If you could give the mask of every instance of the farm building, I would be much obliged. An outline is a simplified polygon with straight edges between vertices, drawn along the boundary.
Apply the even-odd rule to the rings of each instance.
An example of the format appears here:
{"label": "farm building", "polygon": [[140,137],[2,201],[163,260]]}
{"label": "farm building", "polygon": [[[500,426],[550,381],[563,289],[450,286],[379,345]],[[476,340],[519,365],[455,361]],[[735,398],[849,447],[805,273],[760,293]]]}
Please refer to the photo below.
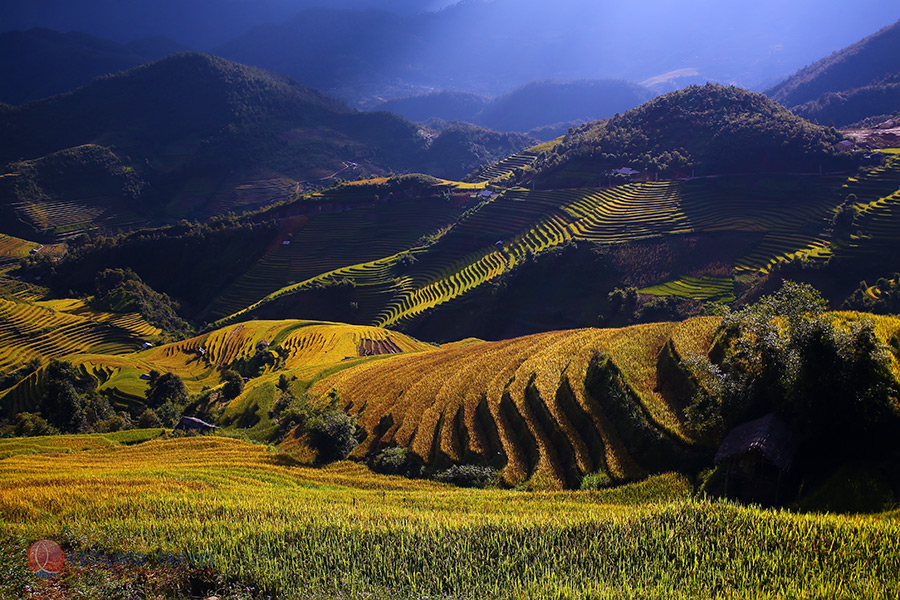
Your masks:
{"label": "farm building", "polygon": [[183,416],[175,428],[175,430],[188,431],[198,431],[202,433],[206,433],[215,429],[218,429],[218,427],[196,418]]}
{"label": "farm building", "polygon": [[633,169],[629,167],[624,167],[619,169],[613,170],[613,174],[620,175],[631,176],[636,175],[640,173],[640,171]]}
{"label": "farm building", "polygon": [[739,425],[728,434],[715,455],[715,464],[726,464],[725,486],[724,490],[725,496],[740,500],[770,505],[778,504],[785,476],[790,470],[799,445],[798,438],[785,423],[774,414],[769,414],[758,419]]}
{"label": "farm building", "polygon": [[851,151],[854,147],[854,143],[848,140],[843,140],[838,142],[833,145],[833,148],[838,151]]}

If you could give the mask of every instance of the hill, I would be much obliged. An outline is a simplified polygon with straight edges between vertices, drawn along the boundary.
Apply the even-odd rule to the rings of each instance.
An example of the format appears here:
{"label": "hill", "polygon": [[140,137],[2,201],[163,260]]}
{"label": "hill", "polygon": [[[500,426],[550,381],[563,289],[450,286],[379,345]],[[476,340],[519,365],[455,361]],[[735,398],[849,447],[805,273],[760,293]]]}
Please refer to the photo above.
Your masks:
{"label": "hill", "polygon": [[467,121],[498,131],[516,131],[528,133],[544,128],[549,132],[545,135],[536,136],[544,141],[551,139],[550,126],[563,129],[589,121],[611,117],[616,113],[626,111],[652,98],[654,94],[641,86],[623,81],[611,80],[581,80],[568,82],[550,81],[531,82],[509,93],[490,100],[474,94],[444,91],[388,101],[378,105],[376,109],[392,111],[416,122],[425,122],[435,119],[451,121],[458,120]]}
{"label": "hill", "polygon": [[893,78],[895,83],[881,83],[834,93],[828,91],[816,100],[796,106],[791,109],[795,114],[813,122],[823,124],[832,124],[836,127],[847,127],[866,120],[884,121],[895,114],[900,103],[900,73]]}
{"label": "hill", "polygon": [[96,77],[127,70],[135,66],[162,58],[169,54],[188,49],[164,37],[147,38],[126,44],[122,44],[75,31],[62,33],[42,28],[34,28],[26,31],[11,31],[0,34],[0,77],[4,82],[0,95],[0,102],[16,105],[70,91],[86,84]]}
{"label": "hill", "polygon": [[[461,176],[468,170],[530,144],[523,136],[493,134],[472,130],[434,135],[400,117],[386,113],[359,113],[340,102],[283,77],[207,55],[184,53],[117,75],[101,78],[74,92],[0,111],[0,133],[6,142],[0,152],[0,163],[5,163],[4,194],[0,201],[27,223],[29,207],[39,204],[76,207],[97,204],[108,220],[128,220],[113,204],[104,203],[111,185],[106,176],[101,177],[103,189],[70,188],[70,180],[85,181],[99,151],[110,168],[140,182],[141,202],[128,201],[141,220],[208,216],[239,208],[251,208],[290,198],[306,181],[331,179],[341,172],[362,176],[392,171],[435,169],[449,176]],[[50,236],[71,223],[66,219],[37,224],[31,218],[33,232]],[[59,162],[64,155],[67,167],[66,177],[40,177],[46,164]],[[87,145],[95,150],[69,150]]]}
{"label": "hill", "polygon": [[815,172],[848,169],[854,162],[831,148],[842,137],[832,130],[813,125],[794,115],[765,96],[737,88],[708,84],[703,86],[693,86],[661,96],[619,116],[603,121],[587,124],[571,132],[538,163],[535,182],[543,188],[595,185],[615,169],[627,167],[640,172],[664,175],[711,175],[729,173]]}
{"label": "hill", "polygon": [[783,105],[789,107],[817,101],[826,93],[838,93],[869,86],[900,73],[900,21],[879,31],[800,70],[777,85],[769,89],[765,93]]}

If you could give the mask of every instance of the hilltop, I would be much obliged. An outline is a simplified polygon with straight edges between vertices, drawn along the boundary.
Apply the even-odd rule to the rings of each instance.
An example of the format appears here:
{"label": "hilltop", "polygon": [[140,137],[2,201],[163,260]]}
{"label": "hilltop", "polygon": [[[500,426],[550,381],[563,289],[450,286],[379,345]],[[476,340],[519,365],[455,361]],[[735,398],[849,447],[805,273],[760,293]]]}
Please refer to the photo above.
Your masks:
{"label": "hilltop", "polygon": [[707,84],[703,86],[693,86],[661,96],[623,114],[607,120],[586,124],[565,136],[560,144],[544,154],[536,166],[535,183],[544,188],[596,185],[613,170],[627,167],[640,172],[657,173],[662,176],[707,175],[734,173],[768,173],[815,172],[848,169],[853,161],[838,154],[831,146],[842,138],[835,131],[814,125],[794,115],[764,95],[733,87]]}
{"label": "hilltop", "polygon": [[[38,223],[28,213],[100,212],[111,222],[133,220],[104,199],[108,193],[87,187],[74,192],[69,186],[71,176],[83,181],[96,153],[69,150],[87,145],[103,149],[109,160],[141,182],[141,202],[132,204],[137,220],[195,218],[287,200],[311,180],[328,181],[337,176],[381,174],[389,171],[428,170],[450,177],[460,177],[473,168],[530,145],[531,140],[516,134],[494,134],[473,130],[436,134],[390,113],[363,113],[287,78],[204,54],[182,53],[120,74],[103,77],[73,92],[0,111],[0,135],[6,140],[0,152],[0,163],[6,163],[2,201],[32,227],[32,235],[57,235],[72,222],[70,217]],[[43,165],[57,161],[60,152],[67,152],[67,178],[36,177]],[[71,163],[80,156],[87,161],[79,168]]]}

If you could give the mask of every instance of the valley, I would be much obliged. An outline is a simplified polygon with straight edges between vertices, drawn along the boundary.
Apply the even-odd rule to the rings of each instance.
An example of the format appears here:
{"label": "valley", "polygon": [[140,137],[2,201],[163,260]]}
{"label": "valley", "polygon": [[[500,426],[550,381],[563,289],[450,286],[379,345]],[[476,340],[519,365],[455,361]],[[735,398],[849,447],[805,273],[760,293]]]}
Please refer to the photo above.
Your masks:
{"label": "valley", "polygon": [[[895,138],[896,23],[758,92],[706,81],[703,69],[734,69],[735,57],[694,67],[636,56],[620,62],[671,72],[639,79],[532,80],[508,92],[500,88],[530,71],[538,75],[561,48],[520,18],[550,13],[529,5],[513,16],[527,36],[483,35],[510,4],[472,1],[418,14],[307,7],[289,22],[262,24],[219,46],[220,53],[273,71],[190,50],[164,37],[116,44],[93,36],[36,30],[0,35],[0,72],[9,48],[40,48],[14,86],[21,104],[0,104],[0,492],[0,598],[129,598],[229,600],[409,598],[893,598],[900,587],[900,451],[900,143]],[[463,53],[425,76],[436,55],[424,51],[392,64],[379,39],[416,49],[462,15],[486,17],[458,39],[477,39],[498,63],[465,74]],[[487,85],[505,53],[518,51],[517,67]],[[71,53],[74,87],[65,91],[58,54]],[[580,25],[569,32],[571,51],[594,29]],[[767,73],[778,62],[771,56],[740,68]],[[430,87],[429,79],[466,82],[466,90]],[[568,5],[552,13],[542,32],[575,10]],[[57,544],[65,564],[47,573]],[[122,69],[89,79],[108,64]]]}

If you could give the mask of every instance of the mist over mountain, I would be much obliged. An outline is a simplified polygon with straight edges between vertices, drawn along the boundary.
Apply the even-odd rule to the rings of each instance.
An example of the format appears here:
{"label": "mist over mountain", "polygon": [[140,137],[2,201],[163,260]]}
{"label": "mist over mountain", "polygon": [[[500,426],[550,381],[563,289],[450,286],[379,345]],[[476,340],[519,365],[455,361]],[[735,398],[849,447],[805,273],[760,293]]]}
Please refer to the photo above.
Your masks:
{"label": "mist over mountain", "polygon": [[[328,9],[302,12],[286,22],[259,27],[215,49],[217,54],[291,75],[305,84],[337,94],[348,101],[379,95],[387,97],[409,96],[411,90],[456,89],[497,96],[533,80],[550,79],[612,78],[641,81],[687,69],[702,81],[713,80],[760,88],[791,71],[865,35],[900,15],[900,8],[885,9],[868,0],[850,14],[838,2],[815,3],[808,0],[787,4],[768,0],[749,6],[724,5],[703,0],[675,4],[649,0],[623,5],[578,1],[559,3],[505,0],[483,1],[472,0],[453,5],[438,12],[403,17],[378,11],[362,15]],[[325,56],[326,65],[310,58]]]}
{"label": "mist over mountain", "polygon": [[760,90],[800,67],[857,40],[900,17],[900,7],[872,0],[860,0],[851,12],[838,0],[785,2],[767,0],[744,6],[701,0],[671,3],[660,0],[639,0],[628,5],[583,0],[549,3],[537,0],[482,0],[414,2],[410,0],[337,0],[326,4],[318,0],[195,0],[191,2],[91,0],[74,4],[57,0],[12,0],[0,8],[0,21],[6,29],[26,29],[37,26],[63,31],[76,30],[124,43],[161,34],[191,48],[292,76],[302,83],[366,108],[382,100],[451,88],[495,97],[535,80],[614,79],[653,83],[657,93],[709,80]]}
{"label": "mist over mountain", "polygon": [[571,82],[549,81],[531,82],[509,93],[490,100],[486,97],[465,92],[445,91],[391,100],[376,106],[375,110],[385,110],[399,114],[411,120],[424,123],[432,120],[465,121],[498,131],[516,131],[535,135],[545,141],[557,137],[556,130],[612,116],[616,113],[628,110],[652,98],[656,94],[643,86],[619,80],[580,80]]}

